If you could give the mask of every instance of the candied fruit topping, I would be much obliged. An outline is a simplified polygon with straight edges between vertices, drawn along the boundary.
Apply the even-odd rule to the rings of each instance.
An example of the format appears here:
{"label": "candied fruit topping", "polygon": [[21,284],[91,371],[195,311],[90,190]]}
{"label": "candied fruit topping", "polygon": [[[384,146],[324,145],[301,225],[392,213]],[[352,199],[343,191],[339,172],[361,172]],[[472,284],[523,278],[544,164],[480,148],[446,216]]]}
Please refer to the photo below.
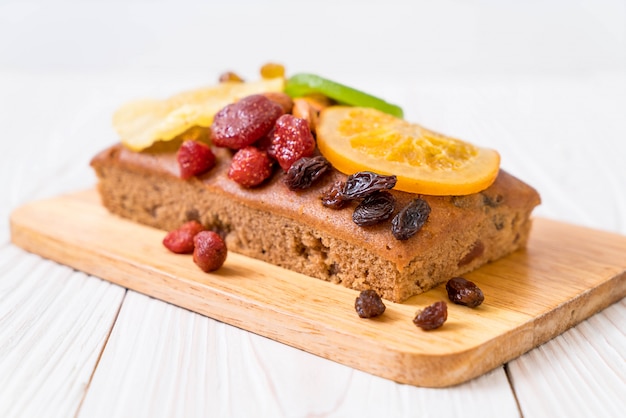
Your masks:
{"label": "candied fruit topping", "polygon": [[288,171],[292,164],[301,158],[312,156],[315,150],[316,143],[306,120],[294,117],[293,115],[286,114],[279,117],[275,125],[271,139],[270,149],[268,151],[272,157],[274,157],[284,171]]}
{"label": "candied fruit topping", "polygon": [[345,174],[349,174],[360,171],[371,171],[380,173],[397,175],[397,190],[419,194],[444,196],[473,194],[486,189],[494,182],[499,171],[500,157],[495,150],[479,147],[445,135],[439,134],[417,125],[370,108],[342,106],[331,106],[321,112],[316,128],[316,139],[320,153],[326,157],[337,170]]}
{"label": "candied fruit topping", "polygon": [[194,238],[194,243],[193,260],[203,271],[208,272],[214,271],[220,268],[225,262],[227,255],[227,247],[220,235],[213,231],[201,231]]}
{"label": "candied fruit topping", "polygon": [[272,175],[272,162],[267,153],[252,146],[248,146],[239,150],[233,155],[230,167],[229,166],[228,177],[243,186],[248,188],[258,186]]}
{"label": "candied fruit topping", "polygon": [[177,161],[179,165],[180,173],[180,177],[184,179],[188,179],[192,177],[206,172],[214,167],[216,158],[209,146],[200,142],[192,140],[187,140],[182,143],[177,153]]}
{"label": "candied fruit topping", "polygon": [[178,228],[167,233],[167,234],[163,240],[163,245],[172,252],[179,254],[189,254],[193,252],[194,248],[194,236],[206,229],[197,221],[193,220],[185,223]]}
{"label": "candied fruit topping", "polygon": [[215,114],[225,106],[247,96],[274,91],[282,91],[284,86],[284,80],[279,78],[274,79],[264,79],[257,82],[223,82],[211,87],[192,90],[183,92],[164,100],[151,99],[147,100],[137,100],[123,105],[113,114],[113,126],[117,132],[123,145],[134,151],[141,151],[160,141],[171,141],[194,127],[210,128]]}
{"label": "candied fruit topping", "polygon": [[214,145],[234,149],[240,149],[252,144],[268,133],[276,121],[283,113],[283,107],[274,101],[261,94],[255,94],[244,98],[223,108],[216,113],[211,126],[211,138]]}
{"label": "candied fruit topping", "polygon": [[281,78],[285,76],[285,68],[282,64],[274,63],[269,62],[263,65],[260,69],[260,74],[262,78],[267,79],[277,78]]}

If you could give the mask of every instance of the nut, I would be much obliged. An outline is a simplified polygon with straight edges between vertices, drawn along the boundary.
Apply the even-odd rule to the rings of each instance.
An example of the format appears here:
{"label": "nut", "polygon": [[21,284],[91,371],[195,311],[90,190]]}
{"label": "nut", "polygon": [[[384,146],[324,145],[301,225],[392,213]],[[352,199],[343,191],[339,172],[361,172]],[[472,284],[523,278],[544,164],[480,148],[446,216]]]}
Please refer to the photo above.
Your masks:
{"label": "nut", "polygon": [[294,101],[287,94],[280,92],[266,92],[262,94],[270,100],[280,105],[282,108],[285,114],[291,113],[294,105]]}
{"label": "nut", "polygon": [[308,100],[304,98],[297,98],[293,100],[293,106],[292,113],[295,117],[306,120],[312,133],[315,132],[317,122],[318,118],[318,111],[316,111]]}

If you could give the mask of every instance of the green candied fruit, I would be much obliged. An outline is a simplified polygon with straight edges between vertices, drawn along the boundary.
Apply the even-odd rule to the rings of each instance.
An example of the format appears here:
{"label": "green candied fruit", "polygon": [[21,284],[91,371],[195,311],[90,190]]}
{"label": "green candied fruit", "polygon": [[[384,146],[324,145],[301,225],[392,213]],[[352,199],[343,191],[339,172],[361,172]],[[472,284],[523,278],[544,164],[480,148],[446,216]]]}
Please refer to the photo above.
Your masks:
{"label": "green candied fruit", "polygon": [[398,106],[387,102],[382,99],[361,91],[327,79],[314,74],[302,73],[294,75],[287,79],[285,87],[285,93],[292,97],[299,97],[316,93],[322,94],[336,101],[341,104],[353,106],[373,108],[399,118],[403,118],[403,110]]}

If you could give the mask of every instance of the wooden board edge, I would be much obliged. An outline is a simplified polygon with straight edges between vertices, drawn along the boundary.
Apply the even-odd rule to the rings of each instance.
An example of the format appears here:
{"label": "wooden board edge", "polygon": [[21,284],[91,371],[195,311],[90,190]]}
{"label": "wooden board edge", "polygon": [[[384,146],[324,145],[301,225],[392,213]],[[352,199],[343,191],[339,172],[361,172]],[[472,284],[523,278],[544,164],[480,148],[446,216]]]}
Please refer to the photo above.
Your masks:
{"label": "wooden board edge", "polygon": [[[264,326],[264,322],[252,323],[241,322],[236,312],[242,306],[262,316],[267,313],[255,301],[234,300],[232,295],[213,293],[214,300],[192,296],[179,290],[176,294],[155,292],[153,288],[135,280],[141,267],[127,264],[125,268],[93,268],[93,264],[83,257],[74,257],[72,245],[51,236],[45,236],[21,223],[19,217],[22,206],[11,213],[10,222],[11,242],[28,251],[133,290],[263,336],[359,370],[401,383],[425,387],[449,387],[465,382],[496,368],[556,336],[626,295],[626,271],[622,271],[596,288],[590,290],[563,304],[558,308],[509,332],[507,336],[514,342],[516,349],[504,352],[497,338],[464,351],[435,356],[409,352],[382,350],[376,347],[364,348],[361,340],[353,339],[340,351],[330,351],[320,344],[320,333],[315,324],[304,318],[288,318],[299,321],[291,326],[289,337],[278,329]],[[210,304],[220,298],[234,303],[232,312],[215,313]],[[357,360],[362,356],[355,356],[355,352],[361,352],[366,358],[377,357],[379,362],[366,364]],[[562,325],[552,332],[541,325],[555,319]],[[431,377],[429,372],[436,369],[446,370],[442,377]],[[167,276],[153,271],[154,279],[168,280]],[[602,302],[593,304],[587,303],[597,299]],[[85,199],[78,197],[83,200],[91,201],[90,195]],[[44,245],[34,245],[37,241]]]}

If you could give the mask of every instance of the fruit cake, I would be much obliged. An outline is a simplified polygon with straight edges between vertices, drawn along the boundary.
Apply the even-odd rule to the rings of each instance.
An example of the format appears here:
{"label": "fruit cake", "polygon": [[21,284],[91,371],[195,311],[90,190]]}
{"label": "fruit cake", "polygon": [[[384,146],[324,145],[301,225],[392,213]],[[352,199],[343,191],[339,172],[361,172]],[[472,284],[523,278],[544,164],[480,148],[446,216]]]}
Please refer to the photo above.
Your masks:
{"label": "fruit cake", "polygon": [[[302,102],[281,92],[290,90],[282,84],[268,93],[255,88],[250,96],[231,98],[230,103],[215,110],[207,121],[199,122],[201,116],[174,129],[152,128],[165,117],[151,109],[141,120],[154,119],[141,129],[133,122],[144,104],[116,117],[127,129],[118,129],[123,141],[101,152],[92,159],[91,164],[99,179],[98,188],[104,206],[114,214],[167,231],[175,229],[193,219],[224,237],[228,250],[259,259],[291,270],[357,290],[372,289],[388,300],[399,302],[524,247],[531,229],[531,212],[540,201],[538,193],[531,187],[499,168],[499,157],[487,186],[476,179],[474,191],[461,179],[461,188],[449,189],[447,185],[460,180],[426,181],[428,193],[412,190],[411,174],[384,172],[385,165],[364,163],[350,172],[350,152],[322,153],[320,148],[336,149],[335,132],[355,125],[354,119],[337,124],[336,118],[354,117],[345,106],[335,106],[334,97],[314,97],[305,91],[306,116],[302,114]],[[272,123],[248,123],[253,117],[233,105],[254,102],[249,108],[270,118]],[[366,109],[356,125],[369,129],[370,116],[385,118]],[[228,136],[234,131],[255,133],[243,142]],[[211,155],[210,162],[197,169],[193,168],[205,151]],[[431,132],[416,127],[418,136]],[[322,111],[312,103],[326,102]],[[155,131],[147,136],[145,126]],[[169,115],[179,109],[169,108]],[[280,107],[270,106],[265,99]]]}

